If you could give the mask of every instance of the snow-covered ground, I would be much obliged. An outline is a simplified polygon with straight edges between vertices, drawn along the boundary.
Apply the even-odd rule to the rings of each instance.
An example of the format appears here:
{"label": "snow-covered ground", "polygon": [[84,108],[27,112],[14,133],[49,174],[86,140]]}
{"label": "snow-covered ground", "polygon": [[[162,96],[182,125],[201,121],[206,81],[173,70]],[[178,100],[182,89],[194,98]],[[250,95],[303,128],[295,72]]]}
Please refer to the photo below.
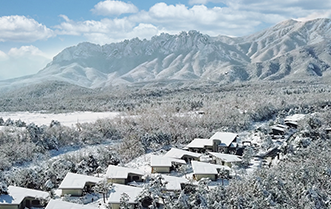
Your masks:
{"label": "snow-covered ground", "polygon": [[99,119],[108,118],[113,119],[121,115],[123,113],[117,112],[93,112],[85,111],[83,112],[79,112],[61,113],[57,114],[53,113],[35,112],[0,112],[0,118],[1,116],[5,122],[8,118],[9,118],[13,120],[19,120],[23,121],[28,124],[30,123],[34,123],[37,125],[49,125],[52,120],[54,120],[58,121],[63,125],[68,126],[72,126],[78,123],[94,122]]}

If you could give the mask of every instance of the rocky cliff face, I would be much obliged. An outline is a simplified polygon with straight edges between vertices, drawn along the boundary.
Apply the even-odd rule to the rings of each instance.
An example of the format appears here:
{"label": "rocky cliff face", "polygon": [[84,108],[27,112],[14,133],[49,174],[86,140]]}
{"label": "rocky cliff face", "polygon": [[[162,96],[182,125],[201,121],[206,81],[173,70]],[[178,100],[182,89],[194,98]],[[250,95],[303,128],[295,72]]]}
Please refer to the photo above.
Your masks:
{"label": "rocky cliff face", "polygon": [[291,78],[301,78],[309,76],[321,76],[329,74],[331,62],[331,43],[331,19],[317,19],[306,22],[300,22],[292,20],[285,21],[265,30],[249,36],[234,38],[222,36],[216,37],[210,37],[195,31],[183,32],[177,35],[162,34],[154,37],[150,40],[133,39],[101,46],[90,43],[83,43],[65,49],[55,57],[44,69],[34,76],[32,80],[50,79],[63,81],[82,86],[92,88],[121,84],[127,84],[139,82],[151,82],[161,80],[209,80],[226,83],[235,81],[258,80],[273,80]]}

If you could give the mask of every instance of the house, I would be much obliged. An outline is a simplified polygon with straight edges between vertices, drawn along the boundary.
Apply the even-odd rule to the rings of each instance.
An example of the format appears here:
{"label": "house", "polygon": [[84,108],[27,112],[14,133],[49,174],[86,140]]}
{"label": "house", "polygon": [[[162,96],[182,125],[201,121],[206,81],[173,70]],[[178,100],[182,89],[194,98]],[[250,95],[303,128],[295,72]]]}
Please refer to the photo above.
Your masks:
{"label": "house", "polygon": [[21,209],[35,207],[40,207],[44,206],[41,200],[45,200],[49,197],[49,193],[32,189],[30,189],[19,187],[13,186],[9,186],[8,189],[8,194],[4,194],[0,195],[0,208],[3,209]]}
{"label": "house", "polygon": [[284,125],[278,124],[277,125],[271,126],[272,134],[275,135],[285,135],[287,132],[288,128],[289,127]]}
{"label": "house", "polygon": [[213,140],[213,152],[234,153],[235,153],[238,146],[237,143],[238,134],[229,132],[217,132],[209,139],[212,140]]}
{"label": "house", "polygon": [[192,161],[191,164],[192,164],[193,174],[193,178],[198,181],[199,180],[203,178],[208,178],[213,181],[217,180],[219,171],[223,169],[228,171],[229,173],[230,169],[230,168],[226,166],[218,165],[207,163],[195,161]]}
{"label": "house", "polygon": [[207,150],[214,151],[213,148],[213,140],[207,139],[196,138],[192,141],[186,146],[189,151],[193,152],[197,152],[202,153],[206,151]]}
{"label": "house", "polygon": [[229,166],[231,169],[232,165],[237,165],[241,163],[242,161],[242,159],[237,155],[228,154],[212,152],[209,152],[209,154],[212,158],[215,163],[219,165]]}
{"label": "house", "polygon": [[143,188],[130,186],[126,185],[118,184],[113,184],[113,186],[111,190],[110,189],[110,194],[108,199],[108,203],[109,203],[112,209],[119,209],[122,196],[124,193],[128,195],[129,201],[128,199],[128,203],[133,205],[137,204],[136,199],[139,195],[142,192]]}
{"label": "house", "polygon": [[63,201],[60,199],[51,199],[49,203],[47,205],[45,209],[96,209],[99,207],[90,205],[85,205],[69,202]]}
{"label": "house", "polygon": [[112,165],[109,165],[106,173],[106,177],[108,181],[109,182],[123,184],[127,184],[128,182],[137,181],[141,182],[143,181],[142,177],[144,176],[144,172],[140,170],[136,169],[129,168],[125,167],[121,167]]}
{"label": "house", "polygon": [[202,155],[198,153],[188,151],[175,148],[171,148],[171,150],[170,150],[163,156],[168,157],[180,159],[182,159],[186,161],[187,162],[191,162],[192,160],[199,161],[199,160]]}
{"label": "house", "polygon": [[186,179],[182,177],[170,176],[166,175],[162,175],[164,182],[168,182],[166,184],[166,190],[169,191],[181,191],[185,186],[185,185],[189,184],[189,181]]}
{"label": "house", "polygon": [[297,129],[298,127],[298,122],[293,120],[285,120],[284,122],[286,126],[289,126],[287,127]]}
{"label": "house", "polygon": [[62,191],[61,195],[69,194],[73,196],[79,196],[83,195],[83,192],[87,192],[91,191],[92,187],[98,183],[99,182],[103,180],[103,178],[96,177],[78,174],[77,174],[69,172],[67,174],[61,183],[59,187]]}
{"label": "house", "polygon": [[152,168],[151,172],[154,173],[168,173],[177,166],[186,164],[186,162],[184,160],[173,158],[162,156],[160,156],[152,155],[150,164]]}

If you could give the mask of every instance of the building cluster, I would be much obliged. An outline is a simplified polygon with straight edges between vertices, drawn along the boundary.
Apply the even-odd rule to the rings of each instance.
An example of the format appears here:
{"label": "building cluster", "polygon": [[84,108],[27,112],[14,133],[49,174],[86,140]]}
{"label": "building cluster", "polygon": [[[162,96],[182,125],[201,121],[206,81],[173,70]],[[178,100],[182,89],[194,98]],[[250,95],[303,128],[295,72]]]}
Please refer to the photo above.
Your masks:
{"label": "building cluster", "polygon": [[[119,208],[123,192],[128,195],[128,204],[137,204],[136,197],[142,192],[143,188],[138,185],[143,185],[147,174],[154,175],[161,175],[165,183],[165,191],[180,191],[187,185],[193,182],[184,177],[180,177],[169,175],[173,170],[177,170],[184,165],[190,164],[192,168],[192,179],[197,181],[203,178],[208,178],[213,181],[218,179],[223,171],[228,173],[233,165],[241,163],[241,159],[238,155],[234,155],[237,148],[237,134],[225,132],[218,132],[208,139],[195,139],[182,149],[172,148],[164,155],[151,155],[150,160],[150,171],[147,173],[139,169],[109,165],[106,172],[102,177],[89,176],[68,172],[59,186],[60,196],[74,196],[78,197],[94,191],[93,187],[103,181],[113,184],[108,192],[107,201],[112,209]],[[0,209],[28,208],[40,206],[44,206],[47,209],[61,209],[65,208],[80,209],[87,209],[98,208],[93,204],[81,205],[64,201],[60,199],[53,199],[49,201],[50,197],[48,192],[34,190],[12,186],[9,186],[7,195],[0,195]]]}

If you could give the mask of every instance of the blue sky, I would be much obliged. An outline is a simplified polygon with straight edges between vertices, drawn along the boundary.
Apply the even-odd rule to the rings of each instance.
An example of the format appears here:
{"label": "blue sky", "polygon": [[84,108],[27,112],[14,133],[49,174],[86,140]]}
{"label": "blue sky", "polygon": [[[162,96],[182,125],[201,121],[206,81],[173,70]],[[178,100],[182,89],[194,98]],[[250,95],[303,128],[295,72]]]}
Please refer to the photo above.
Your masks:
{"label": "blue sky", "polygon": [[319,0],[289,0],[285,1],[273,0],[169,0],[162,1],[140,0],[125,1],[113,0],[19,0],[1,1],[0,8],[0,79],[7,79],[35,73],[42,69],[57,54],[65,48],[86,41],[101,44],[116,42],[137,37],[148,39],[163,32],[173,34],[177,34],[183,31],[196,30],[211,36],[223,35],[240,36],[248,35],[288,19],[296,19],[302,21],[322,17],[331,17],[331,1]]}

